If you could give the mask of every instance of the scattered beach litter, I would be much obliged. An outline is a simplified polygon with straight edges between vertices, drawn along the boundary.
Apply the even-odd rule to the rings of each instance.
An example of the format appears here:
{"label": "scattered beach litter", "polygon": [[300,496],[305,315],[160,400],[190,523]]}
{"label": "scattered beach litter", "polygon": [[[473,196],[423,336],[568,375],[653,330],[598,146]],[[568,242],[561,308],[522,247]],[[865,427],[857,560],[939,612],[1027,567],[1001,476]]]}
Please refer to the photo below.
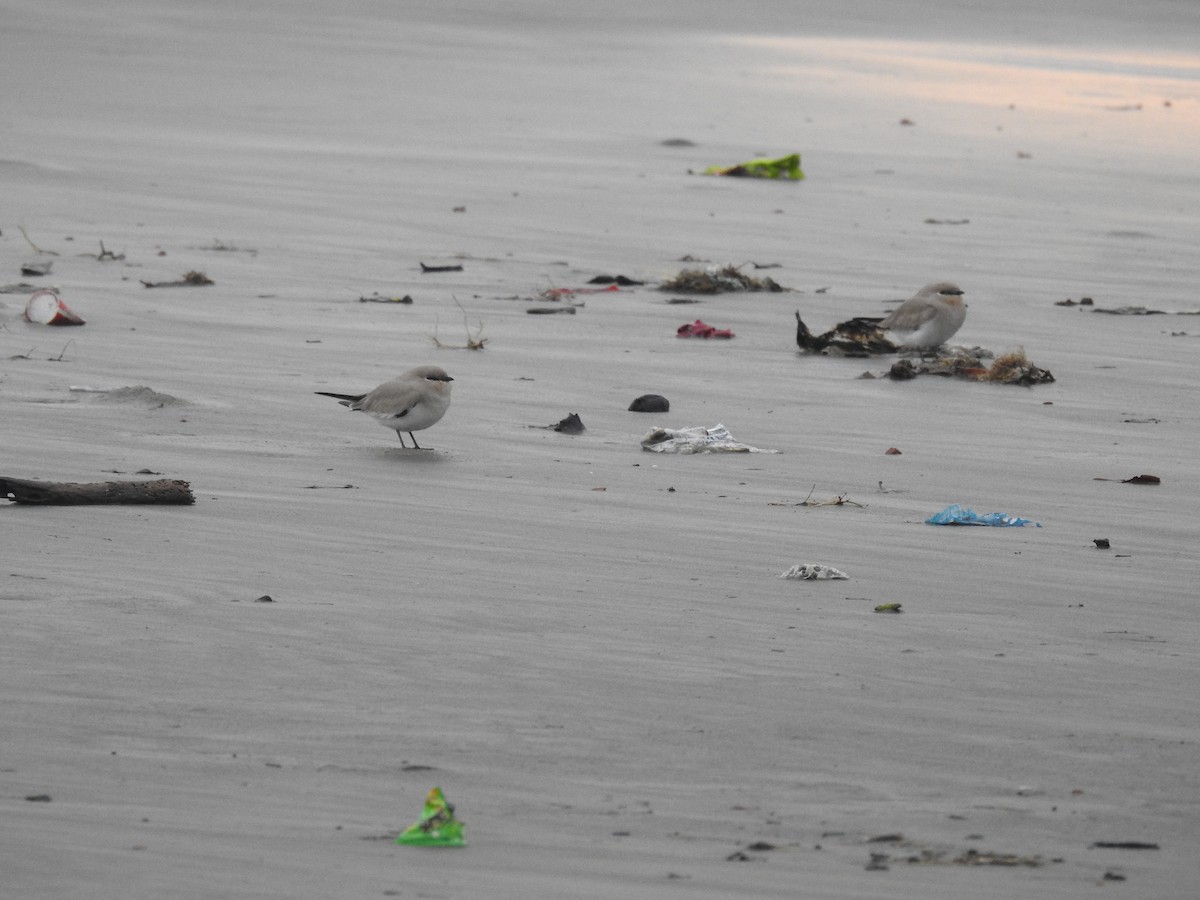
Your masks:
{"label": "scattered beach litter", "polygon": [[455,298],[456,303],[463,314],[463,323],[466,343],[462,344],[451,344],[443,342],[439,339],[437,321],[435,317],[435,332],[429,337],[437,349],[463,349],[479,351],[485,349],[489,339],[483,336],[484,327],[481,318],[473,330],[469,323],[467,310]]}
{"label": "scattered beach litter", "polygon": [[561,314],[572,315],[576,314],[578,306],[573,305],[566,306],[546,307],[531,307],[526,310],[527,314],[542,315]]}
{"label": "scattered beach litter", "polygon": [[41,289],[32,294],[27,303],[24,314],[27,321],[37,324],[60,326],[69,325],[82,325],[86,322],[67,306],[53,290]]}
{"label": "scattered beach litter", "polygon": [[793,181],[803,180],[805,176],[801,168],[801,157],[799,153],[795,153],[776,158],[760,158],[729,166],[710,166],[702,172],[706,175],[758,178]]}
{"label": "scattered beach litter", "polygon": [[1151,485],[1157,485],[1161,483],[1161,477],[1149,474],[1139,474],[1126,479],[1116,479],[1101,477],[1094,477],[1093,480],[1100,481],[1116,481],[1120,483],[1130,484]]}
{"label": "scattered beach litter", "polygon": [[633,279],[623,275],[597,275],[588,281],[587,284],[605,285],[614,284],[620,286],[642,286],[644,282]]}
{"label": "scattered beach litter", "polygon": [[19,281],[18,283],[11,283],[0,286],[0,294],[26,294],[45,289],[41,286]]}
{"label": "scattered beach litter", "polygon": [[795,316],[797,324],[796,342],[800,349],[809,353],[857,358],[894,353],[898,351],[898,346],[888,339],[879,325],[884,317],[857,317],[841,322],[828,331],[819,335],[813,334],[796,310]]}
{"label": "scattered beach litter", "polygon": [[146,386],[138,385],[109,389],[93,387],[82,385],[70,385],[69,392],[95,396],[96,401],[103,401],[123,403],[137,403],[156,408],[186,403],[185,401],[173,395],[158,392]]}
{"label": "scattered beach litter", "polygon": [[460,264],[436,265],[430,265],[420,262],[420,269],[423,274],[434,273],[462,272],[464,267]]}
{"label": "scattered beach litter", "polygon": [[455,807],[446,800],[441,787],[433,787],[427,794],[421,819],[402,832],[396,839],[397,844],[415,846],[460,847],[465,845],[465,825],[454,816]]}
{"label": "scattered beach litter", "polygon": [[605,293],[614,293],[620,291],[620,285],[614,282],[601,287],[585,288],[547,288],[539,294],[540,299],[551,301],[556,301],[570,298],[576,295],[585,295]]}
{"label": "scattered beach litter", "polygon": [[726,427],[721,423],[711,428],[695,427],[680,429],[657,428],[646,434],[641,441],[643,449],[655,452],[689,454],[712,452],[761,453],[778,453],[778,450],[758,448],[736,441]]}
{"label": "scattered beach litter", "polygon": [[126,253],[116,253],[106,248],[104,244],[103,240],[99,240],[99,253],[90,253],[81,255],[94,258],[100,261],[121,261],[126,259]]}
{"label": "scattered beach litter", "polygon": [[801,580],[842,580],[849,579],[848,575],[834,567],[822,564],[805,563],[794,565],[778,577],[782,579]]}
{"label": "scattered beach litter", "polygon": [[918,363],[906,358],[895,362],[887,373],[890,379],[898,381],[910,380],[922,375],[931,375],[957,378],[963,380],[1025,386],[1053,383],[1055,379],[1051,372],[1030,362],[1021,348],[996,357],[990,366],[985,364],[985,359],[991,356],[990,352],[975,348],[953,348],[941,352],[933,358],[922,358]]}
{"label": "scattered beach litter", "polygon": [[1093,307],[1092,312],[1114,315],[1128,316],[1164,315],[1168,313],[1162,310],[1151,309],[1143,306],[1135,306],[1131,305],[1122,307],[1108,308]]}
{"label": "scattered beach litter", "polygon": [[548,425],[530,425],[526,427],[533,429],[550,430],[561,433],[573,435],[583,433],[586,429],[578,413],[571,413],[556,423]]}
{"label": "scattered beach litter", "polygon": [[21,264],[20,272],[23,276],[32,277],[41,277],[49,274],[52,268],[53,261],[34,261]]}
{"label": "scattered beach litter", "polygon": [[208,276],[201,272],[193,270],[184,274],[180,279],[175,281],[153,282],[142,280],[141,283],[147,288],[179,287],[192,286],[208,286],[215,283]]}
{"label": "scattered beach litter", "polygon": [[364,295],[359,297],[359,302],[364,303],[370,302],[375,303],[400,304],[411,304],[414,302],[411,295],[404,295],[400,297],[384,296],[376,292],[368,296]]}
{"label": "scattered beach litter", "polygon": [[[902,853],[894,855],[884,852],[870,852],[870,858],[865,868],[871,871],[888,871],[890,862],[901,862],[907,867],[918,865],[955,866],[973,868],[978,867],[1041,868],[1048,861],[1039,855],[1026,855],[1010,853],[1000,853],[970,848],[960,851],[922,847],[900,835],[883,837],[891,838],[885,843],[892,843],[905,849]],[[1059,858],[1049,862],[1062,862]],[[877,838],[868,842],[877,842]]]}
{"label": "scattered beach litter", "polygon": [[1144,306],[1134,305],[1106,308],[1096,306],[1092,297],[1082,297],[1078,302],[1070,298],[1055,302],[1055,305],[1066,307],[1080,307],[1081,312],[1083,307],[1088,307],[1091,312],[1119,316],[1179,315],[1186,316],[1193,316],[1200,315],[1200,310],[1183,310],[1171,311],[1149,308]]}
{"label": "scattered beach litter", "polygon": [[762,858],[749,855],[751,852],[756,853],[770,852],[778,848],[769,842],[759,840],[751,843],[742,850],[736,850],[724,858],[726,861],[745,862],[751,862]]}
{"label": "scattered beach litter", "polygon": [[705,338],[729,339],[735,336],[731,329],[719,329],[698,319],[691,323],[686,323],[677,329],[677,337],[684,338],[696,337]]}
{"label": "scattered beach litter", "polygon": [[189,483],[182,480],[162,479],[138,482],[130,481],[91,483],[46,482],[0,477],[0,498],[12,500],[18,504],[37,505],[159,504],[178,505],[189,505],[195,502]]}
{"label": "scattered beach litter", "polygon": [[790,503],[784,502],[769,502],[768,506],[787,506],[820,507],[849,506],[865,508],[865,504],[850,500],[848,494],[841,494],[825,500],[815,500],[811,498],[815,491],[815,484],[806,498],[802,501]]}
{"label": "scattered beach litter", "polygon": [[895,602],[889,602],[876,605],[873,610],[876,613],[883,613],[898,614],[903,612],[901,603]]}
{"label": "scattered beach litter", "polygon": [[638,397],[633,401],[628,408],[629,411],[639,412],[662,413],[668,412],[670,408],[669,401],[665,397],[655,394],[647,394]]}
{"label": "scattered beach litter", "polygon": [[1015,516],[1010,516],[1002,512],[996,512],[985,514],[978,514],[973,509],[956,504],[952,504],[926,520],[926,524],[941,525],[968,525],[1018,527],[1033,523],[1037,527],[1042,527],[1040,523],[1036,523],[1031,520]]}
{"label": "scattered beach litter", "polygon": [[682,269],[676,276],[661,283],[657,290],[664,291],[698,294],[714,294],[728,292],[782,292],[787,290],[769,277],[759,278],[743,274],[738,266],[728,265],[720,268],[712,267],[705,269]]}
{"label": "scattered beach litter", "polygon": [[565,417],[552,427],[554,431],[567,434],[579,434],[586,430],[578,413],[572,413]]}

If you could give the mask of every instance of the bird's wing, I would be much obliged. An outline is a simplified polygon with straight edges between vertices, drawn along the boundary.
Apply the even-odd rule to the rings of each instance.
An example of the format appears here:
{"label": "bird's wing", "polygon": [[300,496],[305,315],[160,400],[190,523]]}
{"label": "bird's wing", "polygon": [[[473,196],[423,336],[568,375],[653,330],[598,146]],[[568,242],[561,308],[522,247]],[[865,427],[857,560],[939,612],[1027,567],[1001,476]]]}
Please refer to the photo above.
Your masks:
{"label": "bird's wing", "polygon": [[915,304],[910,306],[906,303],[885,318],[879,325],[883,328],[903,331],[914,330],[938,316],[938,308],[928,303]]}
{"label": "bird's wing", "polygon": [[423,383],[398,379],[384,383],[363,397],[356,407],[377,418],[403,418],[424,399],[427,389]]}

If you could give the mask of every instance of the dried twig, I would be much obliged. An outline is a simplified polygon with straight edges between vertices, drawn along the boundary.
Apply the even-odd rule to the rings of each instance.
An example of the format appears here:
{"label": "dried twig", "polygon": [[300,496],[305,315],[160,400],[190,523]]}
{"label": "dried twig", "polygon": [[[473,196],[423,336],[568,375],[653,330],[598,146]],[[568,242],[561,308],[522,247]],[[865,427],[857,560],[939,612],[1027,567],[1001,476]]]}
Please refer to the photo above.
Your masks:
{"label": "dried twig", "polygon": [[430,337],[435,346],[440,349],[456,349],[483,350],[488,341],[487,337],[482,337],[483,325],[480,319],[474,336],[467,321],[467,312],[455,296],[454,301],[463,313],[464,326],[467,337],[467,343],[463,345],[447,344],[440,341],[437,335],[438,320],[435,315],[435,334]]}
{"label": "dried twig", "polygon": [[179,280],[170,282],[151,282],[144,280],[140,282],[147,288],[177,287],[188,286],[205,286],[214,284],[214,282],[203,273],[198,271],[193,270],[184,274]]}
{"label": "dried twig", "polygon": [[66,353],[70,346],[75,343],[74,339],[70,339],[64,346],[58,357],[48,358],[48,361],[63,362]]}
{"label": "dried twig", "polygon": [[770,503],[767,505],[776,506],[826,507],[837,506],[852,506],[860,508],[865,508],[865,504],[850,500],[848,494],[837,495],[827,500],[812,500],[812,495],[815,490],[815,484],[804,501],[796,503]]}
{"label": "dried twig", "polygon": [[125,259],[125,254],[114,254],[112,251],[106,250],[102,240],[99,242],[100,248],[100,253],[95,257],[99,260],[103,260],[108,259],[116,261],[123,260]]}
{"label": "dried twig", "polygon": [[43,254],[55,256],[59,255],[57,252],[53,251],[44,250],[36,245],[29,237],[24,227],[19,224],[17,227],[25,239],[38,254]]}

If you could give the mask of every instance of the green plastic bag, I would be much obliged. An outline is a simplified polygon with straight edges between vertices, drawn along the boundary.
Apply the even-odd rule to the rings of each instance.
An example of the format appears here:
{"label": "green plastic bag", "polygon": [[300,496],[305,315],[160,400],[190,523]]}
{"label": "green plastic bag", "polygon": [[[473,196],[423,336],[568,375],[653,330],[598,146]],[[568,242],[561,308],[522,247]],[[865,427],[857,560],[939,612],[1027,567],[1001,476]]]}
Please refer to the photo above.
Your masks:
{"label": "green plastic bag", "polygon": [[415,846],[437,846],[450,847],[465,846],[464,823],[454,818],[454,806],[446,800],[440,787],[434,787],[427,793],[422,818],[408,828],[397,837],[397,844]]}
{"label": "green plastic bag", "polygon": [[756,159],[728,167],[712,166],[704,170],[703,174],[763,178],[782,180],[801,180],[805,177],[800,165],[801,155],[797,153],[774,159]]}

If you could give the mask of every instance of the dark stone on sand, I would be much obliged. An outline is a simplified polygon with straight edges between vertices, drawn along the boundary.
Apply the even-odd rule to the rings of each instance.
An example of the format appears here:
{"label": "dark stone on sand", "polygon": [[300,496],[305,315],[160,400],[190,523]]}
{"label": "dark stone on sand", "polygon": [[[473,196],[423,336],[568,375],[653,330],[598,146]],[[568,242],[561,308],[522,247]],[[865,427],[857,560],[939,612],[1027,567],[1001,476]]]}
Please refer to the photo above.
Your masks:
{"label": "dark stone on sand", "polygon": [[585,427],[577,413],[572,413],[553,426],[554,431],[569,434],[578,434],[584,431]]}
{"label": "dark stone on sand", "polygon": [[665,397],[655,394],[647,394],[639,397],[633,401],[629,407],[629,411],[640,412],[663,413],[668,412],[670,408],[669,402]]}

